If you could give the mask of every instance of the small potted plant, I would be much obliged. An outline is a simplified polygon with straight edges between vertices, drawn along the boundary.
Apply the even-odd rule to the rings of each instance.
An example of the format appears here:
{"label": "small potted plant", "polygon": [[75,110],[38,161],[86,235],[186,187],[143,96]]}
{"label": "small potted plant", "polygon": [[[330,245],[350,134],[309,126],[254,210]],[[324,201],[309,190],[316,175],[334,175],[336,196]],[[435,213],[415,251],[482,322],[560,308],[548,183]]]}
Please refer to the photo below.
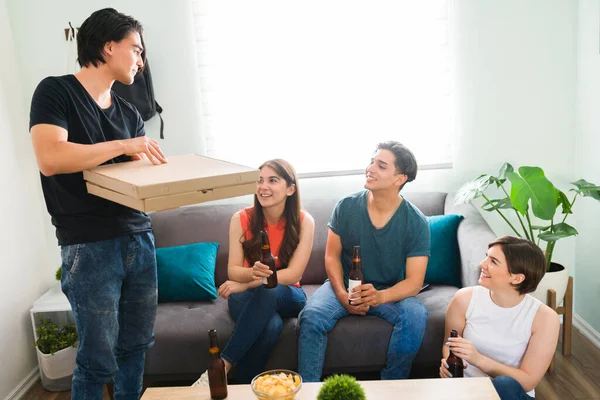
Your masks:
{"label": "small potted plant", "polygon": [[[557,188],[546,177],[542,169],[534,166],[522,166],[516,172],[510,163],[504,163],[497,176],[484,174],[461,187],[455,197],[455,204],[466,203],[481,197],[485,200],[481,207],[485,211],[496,212],[508,225],[516,236],[528,239],[540,246],[545,241],[546,273],[533,295],[545,303],[548,289],[555,289],[558,299],[562,299],[565,293],[569,275],[565,266],[553,261],[554,248],[558,240],[579,234],[574,227],[566,223],[567,217],[573,213],[573,207],[578,197],[590,197],[600,202],[600,187],[582,179],[572,182],[573,187],[568,191],[574,193],[571,201],[566,194]],[[490,198],[488,189],[493,188],[502,195],[498,198]],[[513,223],[507,218],[509,214],[514,214]],[[504,185],[510,181],[509,191]],[[536,224],[534,217],[542,223]]]}
{"label": "small potted plant", "polygon": [[333,375],[325,380],[317,396],[317,400],[345,400],[349,399],[358,400],[365,400],[366,398],[364,390],[354,377],[343,375]]}
{"label": "small potted plant", "polygon": [[75,366],[75,362],[78,340],[76,329],[74,324],[68,324],[59,328],[54,322],[49,319],[41,318],[41,324],[36,329],[37,339],[35,343],[39,357],[40,367],[45,377],[52,380],[59,379],[71,375]]}

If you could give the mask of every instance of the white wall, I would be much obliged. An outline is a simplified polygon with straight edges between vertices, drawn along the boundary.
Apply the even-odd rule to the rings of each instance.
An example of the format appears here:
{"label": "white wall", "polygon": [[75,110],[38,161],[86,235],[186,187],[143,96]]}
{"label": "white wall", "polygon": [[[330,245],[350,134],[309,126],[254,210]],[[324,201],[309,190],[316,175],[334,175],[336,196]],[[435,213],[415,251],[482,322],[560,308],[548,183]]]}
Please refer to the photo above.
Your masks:
{"label": "white wall", "polygon": [[42,201],[38,171],[32,154],[27,125],[27,112],[22,106],[21,89],[18,70],[14,55],[13,35],[11,31],[5,0],[0,0],[0,53],[2,57],[0,64],[0,181],[2,185],[0,208],[2,215],[2,228],[0,232],[0,249],[2,268],[2,278],[0,282],[0,351],[0,398],[4,398],[26,377],[36,364],[29,310],[34,300],[50,286],[54,279],[54,272],[59,264],[57,256],[58,247],[48,248],[46,209]]}
{"label": "white wall", "polygon": [[[407,186],[407,191],[427,190],[454,191],[464,182],[482,173],[495,173],[505,160],[515,165],[538,165],[544,168],[551,180],[564,189],[567,182],[578,179],[589,166],[576,167],[574,134],[575,120],[578,3],[570,0],[451,0],[451,37],[455,52],[456,96],[457,116],[456,127],[458,139],[454,151],[454,166],[453,170],[421,171],[416,181]],[[85,1],[66,0],[50,2],[39,0],[8,0],[23,94],[21,103],[27,111],[32,91],[45,75],[58,75],[64,72],[65,46],[63,31],[69,20],[77,25],[94,10],[110,5],[139,19],[146,28],[145,37],[153,70],[157,98],[165,108],[166,138],[163,147],[170,155],[202,151],[199,92],[194,58],[190,2],[181,0],[168,3],[157,0]],[[362,177],[344,177],[336,179],[314,179],[303,182],[303,196],[318,196],[327,190],[340,196],[362,188]],[[575,240],[560,241],[556,249],[558,258],[573,267]],[[0,107],[0,118],[12,116],[22,138],[26,137],[26,113],[19,107],[19,114]],[[485,213],[486,217],[498,235],[511,232],[495,216]],[[31,150],[24,146],[9,155],[16,165],[16,159],[31,159]],[[28,354],[27,367],[33,364],[33,348],[21,350],[19,354]],[[23,313],[17,320],[21,330],[30,329]],[[589,149],[587,156],[591,165],[593,158],[590,142],[577,149]],[[33,178],[27,185],[30,192],[40,186]],[[157,137],[156,125],[149,124],[149,135]],[[45,211],[37,198],[32,209]],[[583,249],[591,249],[591,244],[577,241]],[[24,310],[30,300],[18,299]],[[597,36],[597,27],[585,34]],[[10,387],[0,386],[0,395]],[[9,107],[15,108],[16,103],[12,97]],[[28,281],[18,270],[19,280]],[[16,71],[8,80],[14,84]],[[6,320],[7,311],[3,311],[0,318]],[[17,327],[1,328],[6,329],[12,333]],[[0,352],[3,359],[8,349]],[[593,235],[585,234],[590,242]],[[7,93],[19,92],[14,88]],[[12,349],[12,338],[8,345]]]}
{"label": "white wall", "polygon": [[[567,183],[578,178],[574,166],[574,148],[577,2],[568,0],[497,1],[493,0],[454,0],[453,23],[457,78],[455,91],[457,98],[459,143],[455,152],[454,178],[461,182],[470,177],[475,177],[484,172],[495,174],[505,160],[514,166],[535,165],[542,167],[550,179],[561,189],[568,189]],[[574,239],[564,239],[555,248],[555,259],[571,267],[572,275],[574,263]],[[511,233],[507,225],[492,213],[483,214],[498,235]]]}
{"label": "white wall", "polygon": [[[587,180],[600,185],[600,160],[598,156],[600,145],[600,115],[599,111],[600,103],[600,44],[599,40],[600,30],[600,9],[599,2],[595,0],[579,0],[578,60],[579,64],[577,88],[578,93],[577,136],[576,158],[578,173]],[[575,283],[575,299],[576,311],[596,332],[600,332],[600,316],[597,305],[600,301],[600,264],[596,250],[600,231],[600,205],[597,201],[588,198],[580,200],[576,210],[578,235],[576,240],[577,268]]]}

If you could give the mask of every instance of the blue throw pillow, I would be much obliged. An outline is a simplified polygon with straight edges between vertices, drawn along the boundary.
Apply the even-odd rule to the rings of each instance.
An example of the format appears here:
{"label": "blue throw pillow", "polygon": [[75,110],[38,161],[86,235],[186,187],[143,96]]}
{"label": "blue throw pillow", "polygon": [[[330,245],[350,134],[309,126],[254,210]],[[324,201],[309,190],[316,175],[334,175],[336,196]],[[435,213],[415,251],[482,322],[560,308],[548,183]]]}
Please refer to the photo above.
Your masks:
{"label": "blue throw pillow", "polygon": [[156,249],[158,281],[158,303],[215,299],[217,295],[217,290],[214,283],[214,276],[216,261],[216,255],[219,243],[211,242],[202,242],[193,244]]}
{"label": "blue throw pillow", "polygon": [[459,224],[464,217],[460,215],[448,214],[427,217],[429,221],[431,236],[431,254],[429,258],[425,278],[425,282],[432,284],[453,285],[451,286],[461,287],[461,264],[460,255],[457,238],[457,229]]}

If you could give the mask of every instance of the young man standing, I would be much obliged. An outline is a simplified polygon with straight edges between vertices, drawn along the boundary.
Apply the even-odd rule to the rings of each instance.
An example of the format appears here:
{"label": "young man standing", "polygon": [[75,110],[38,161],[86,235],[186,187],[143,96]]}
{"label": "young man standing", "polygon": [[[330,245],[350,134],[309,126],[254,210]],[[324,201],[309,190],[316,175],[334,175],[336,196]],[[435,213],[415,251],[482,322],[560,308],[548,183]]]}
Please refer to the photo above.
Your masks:
{"label": "young man standing", "polygon": [[[328,225],[329,229],[324,262],[329,279],[311,296],[300,315],[299,354],[299,372],[305,382],[319,381],[322,374],[327,342],[327,333],[333,329],[338,319],[350,315],[373,315],[384,319],[394,325],[387,352],[386,368],[381,371],[381,379],[408,379],[412,362],[421,344],[428,316],[425,306],[415,297],[422,287],[430,250],[430,233],[427,220],[419,210],[399,194],[404,184],[415,179],[417,171],[417,163],[411,151],[398,142],[389,141],[379,144],[366,172],[365,190],[342,199],[337,203]],[[348,276],[351,268],[354,245],[360,245],[365,284],[357,286],[352,293],[348,293]]]}
{"label": "young man standing", "polygon": [[62,266],[61,288],[70,301],[79,338],[79,345],[72,387],[72,399],[102,399],[102,385],[114,380],[115,399],[139,399],[141,391],[145,352],[154,343],[153,332],[157,303],[156,257],[150,217],[145,214],[87,193],[82,171],[103,164],[125,162],[133,159],[148,158],[154,165],[168,162],[156,141],[146,138],[142,120],[136,108],[110,91],[114,81],[132,84],[136,73],[143,67],[144,53],[141,23],[108,7],[93,13],[81,26],[78,35],[78,61],[82,68],[78,74],[46,78],[38,86],[31,101],[30,130],[47,207],[61,248]]}

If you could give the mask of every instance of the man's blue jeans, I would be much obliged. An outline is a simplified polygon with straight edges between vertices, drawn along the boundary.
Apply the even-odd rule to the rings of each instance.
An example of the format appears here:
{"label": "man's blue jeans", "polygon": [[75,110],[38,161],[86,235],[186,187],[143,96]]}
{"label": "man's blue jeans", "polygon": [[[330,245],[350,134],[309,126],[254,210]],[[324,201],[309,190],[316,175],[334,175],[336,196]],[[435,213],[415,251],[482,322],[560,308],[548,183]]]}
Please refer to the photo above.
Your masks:
{"label": "man's blue jeans", "polygon": [[269,290],[262,285],[257,288],[248,290],[231,296],[228,303],[231,314],[236,323],[230,339],[221,356],[236,368],[236,383],[249,383],[254,376],[263,371],[271,353],[280,336],[283,325],[282,318],[296,317],[306,303],[306,295],[302,289],[292,286],[280,285]]}
{"label": "man's blue jeans", "polygon": [[102,385],[114,380],[114,399],[139,399],[141,394],[145,352],[154,342],[153,330],[157,305],[157,277],[154,238],[150,231],[98,242],[61,246],[62,274],[61,281],[62,289],[71,304],[79,340],[79,344],[72,384],[72,399],[102,399]]}
{"label": "man's blue jeans", "polygon": [[[338,300],[329,281],[326,281],[309,299],[307,304],[300,314],[299,321],[300,328],[299,341],[299,372],[305,382],[318,382],[322,374],[327,344],[327,333],[332,330],[339,319],[350,315],[344,307]],[[398,302],[383,304],[369,309],[368,314],[384,319],[394,325],[387,352],[386,366],[381,373],[381,379],[405,379],[409,376],[412,362],[421,344],[428,318],[428,313],[422,302],[413,296]]]}
{"label": "man's blue jeans", "polygon": [[498,376],[491,380],[501,400],[530,400],[535,399],[528,395],[518,381],[508,376]]}

